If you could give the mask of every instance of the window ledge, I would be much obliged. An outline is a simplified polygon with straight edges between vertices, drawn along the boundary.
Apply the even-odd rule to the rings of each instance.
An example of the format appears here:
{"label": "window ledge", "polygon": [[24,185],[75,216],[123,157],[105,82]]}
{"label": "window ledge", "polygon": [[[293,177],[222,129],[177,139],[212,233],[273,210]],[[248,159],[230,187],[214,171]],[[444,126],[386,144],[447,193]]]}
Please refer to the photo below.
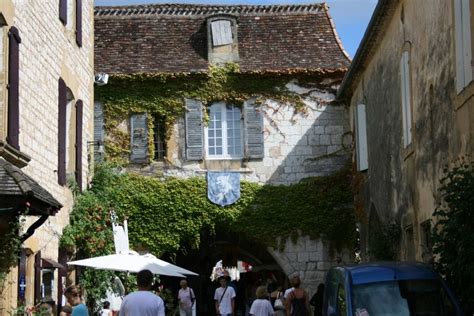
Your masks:
{"label": "window ledge", "polygon": [[2,157],[9,162],[20,168],[22,168],[28,165],[28,162],[32,159],[29,156],[16,149],[4,141],[0,141],[0,156]]}
{"label": "window ledge", "polygon": [[473,99],[474,95],[474,81],[471,81],[461,92],[457,94],[454,100],[454,110],[456,111],[463,107],[465,104],[470,103],[469,101]]}
{"label": "window ledge", "polygon": [[404,162],[405,161],[414,154],[414,149],[413,142],[406,147],[404,149],[403,147],[401,151]]}

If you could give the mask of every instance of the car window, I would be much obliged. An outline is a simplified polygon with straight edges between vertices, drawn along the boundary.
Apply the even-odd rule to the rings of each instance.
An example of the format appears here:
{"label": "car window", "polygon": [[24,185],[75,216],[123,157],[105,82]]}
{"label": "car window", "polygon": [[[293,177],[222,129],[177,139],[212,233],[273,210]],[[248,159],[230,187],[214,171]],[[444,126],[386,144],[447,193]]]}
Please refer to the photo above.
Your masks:
{"label": "car window", "polygon": [[454,306],[441,283],[439,280],[401,280],[399,281],[393,281],[373,283],[358,285],[353,286],[353,295],[352,300],[355,316],[367,316],[371,315],[384,316],[444,316],[455,315],[455,311]]}

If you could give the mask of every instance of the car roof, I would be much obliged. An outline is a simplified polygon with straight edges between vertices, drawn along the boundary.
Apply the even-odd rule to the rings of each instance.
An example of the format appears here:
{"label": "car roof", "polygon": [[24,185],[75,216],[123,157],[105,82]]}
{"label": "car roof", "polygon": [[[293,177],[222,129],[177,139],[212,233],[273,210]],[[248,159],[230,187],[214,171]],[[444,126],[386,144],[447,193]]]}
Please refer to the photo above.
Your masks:
{"label": "car roof", "polygon": [[375,263],[369,263],[339,267],[351,276],[352,282],[353,285],[397,280],[422,279],[439,279],[438,275],[429,265],[421,263],[393,262],[379,262]]}

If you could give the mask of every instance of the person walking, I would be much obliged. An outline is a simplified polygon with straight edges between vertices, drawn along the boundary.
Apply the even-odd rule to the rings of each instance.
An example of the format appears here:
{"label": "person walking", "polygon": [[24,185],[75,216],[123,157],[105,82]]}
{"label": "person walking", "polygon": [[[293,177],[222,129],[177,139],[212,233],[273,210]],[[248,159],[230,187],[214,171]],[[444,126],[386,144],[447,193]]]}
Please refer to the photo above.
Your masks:
{"label": "person walking", "polygon": [[103,304],[103,308],[101,312],[100,316],[112,316],[113,314],[110,308],[110,302],[108,301],[104,301]]}
{"label": "person walking", "polygon": [[286,312],[287,316],[309,316],[309,310],[310,312],[308,296],[305,290],[301,286],[301,281],[299,277],[294,277],[291,282],[293,289],[287,296],[285,300],[286,308]]}
{"label": "person walking", "polygon": [[317,288],[316,292],[313,296],[310,301],[310,306],[311,304],[314,308],[314,316],[322,316],[323,303],[324,291],[325,285],[322,283],[320,283]]}
{"label": "person walking", "polygon": [[257,288],[256,293],[256,300],[253,301],[249,314],[252,316],[270,316],[274,315],[274,311],[272,306],[269,300],[268,299],[269,293],[268,295],[267,287],[266,285],[262,285]]}
{"label": "person walking", "polygon": [[67,287],[64,293],[64,295],[66,298],[70,306],[72,306],[72,311],[71,316],[89,316],[89,314],[88,310],[86,306],[82,301],[82,297],[81,290],[78,286],[74,285]]}
{"label": "person walking", "polygon": [[235,306],[235,298],[236,294],[233,288],[227,284],[227,279],[224,275],[219,278],[220,287],[216,289],[214,295],[216,314],[220,316],[234,316]]}
{"label": "person walking", "polygon": [[137,282],[138,290],[125,296],[120,308],[120,316],[165,316],[165,309],[163,300],[158,296],[151,292],[153,280],[153,273],[149,270],[141,270],[137,275]]}
{"label": "person walking", "polygon": [[188,287],[188,285],[187,280],[184,279],[180,281],[180,286],[181,288],[178,293],[179,308],[180,316],[192,316],[193,312],[193,305],[195,301],[195,295],[192,289],[193,288]]}

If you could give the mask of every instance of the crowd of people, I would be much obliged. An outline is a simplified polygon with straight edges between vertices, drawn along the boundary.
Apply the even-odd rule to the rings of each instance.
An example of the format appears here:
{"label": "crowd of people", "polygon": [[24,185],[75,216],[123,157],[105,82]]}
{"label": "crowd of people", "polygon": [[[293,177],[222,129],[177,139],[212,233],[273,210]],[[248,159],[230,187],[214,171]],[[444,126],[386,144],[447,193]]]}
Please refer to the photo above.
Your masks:
{"label": "crowd of people", "polygon": [[[270,282],[258,285],[252,289],[254,295],[245,303],[245,311],[238,307],[236,302],[238,289],[231,281],[229,275],[223,275],[218,278],[219,286],[214,290],[213,297],[215,315],[222,316],[302,316],[322,316],[322,311],[324,284],[319,285],[316,293],[310,300],[306,290],[302,288],[300,277],[294,276],[290,281],[291,287],[284,291],[282,286],[278,286]],[[178,308],[170,314],[162,297],[156,294],[153,282],[155,276],[148,270],[142,270],[137,275],[137,286],[138,290],[125,296],[120,307],[119,316],[155,316],[176,315],[178,310],[180,316],[195,316],[193,309],[197,298],[192,288],[188,286],[188,282],[184,279],[180,281],[180,289],[177,294]],[[87,306],[83,303],[80,289],[76,286],[71,286],[64,291],[68,303],[61,312],[60,316],[89,316]],[[100,316],[111,316],[116,314],[111,311],[109,302],[105,302]]]}

